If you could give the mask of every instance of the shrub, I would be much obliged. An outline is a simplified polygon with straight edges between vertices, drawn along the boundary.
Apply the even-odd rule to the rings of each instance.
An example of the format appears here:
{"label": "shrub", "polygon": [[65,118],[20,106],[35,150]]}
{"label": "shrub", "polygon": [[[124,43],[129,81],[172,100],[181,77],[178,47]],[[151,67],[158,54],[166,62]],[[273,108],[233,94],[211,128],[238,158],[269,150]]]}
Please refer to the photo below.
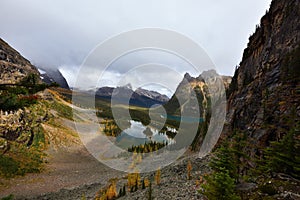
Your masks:
{"label": "shrub", "polygon": [[203,194],[210,200],[237,200],[241,198],[236,194],[235,193],[235,180],[229,176],[229,171],[224,169],[220,172],[216,172],[214,173],[210,176],[205,177],[207,183],[203,185],[202,186],[203,191],[199,191]]}
{"label": "shrub", "polygon": [[13,177],[14,175],[18,174],[19,168],[19,163],[12,158],[8,157],[5,156],[0,154],[0,175],[1,175],[7,178]]}

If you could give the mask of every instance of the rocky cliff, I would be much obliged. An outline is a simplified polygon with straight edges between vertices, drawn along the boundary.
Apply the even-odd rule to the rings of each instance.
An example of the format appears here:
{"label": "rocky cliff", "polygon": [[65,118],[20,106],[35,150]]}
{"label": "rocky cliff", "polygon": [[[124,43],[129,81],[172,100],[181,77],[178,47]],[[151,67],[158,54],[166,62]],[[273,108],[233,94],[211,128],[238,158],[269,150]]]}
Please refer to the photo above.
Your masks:
{"label": "rocky cliff", "polygon": [[255,32],[249,39],[248,47],[245,50],[240,65],[236,70],[232,82],[228,91],[228,104],[227,127],[224,131],[226,135],[235,129],[245,131],[260,146],[266,146],[269,142],[281,138],[295,123],[299,123],[300,113],[300,108],[299,104],[300,96],[300,46],[300,0],[274,0],[269,10],[262,19]]}
{"label": "rocky cliff", "polygon": [[8,84],[6,83],[13,84],[19,82],[20,80],[29,74],[36,74],[38,75],[39,73],[35,66],[34,66],[18,52],[0,38],[0,84]]}
{"label": "rocky cliff", "polygon": [[[187,105],[187,102],[193,97],[192,92],[195,92],[196,97],[198,101],[200,108],[200,114],[202,118],[205,118],[205,114],[209,108],[211,95],[206,81],[209,76],[218,77],[220,78],[222,83],[224,84],[224,89],[228,89],[229,85],[231,82],[231,76],[219,76],[215,70],[210,70],[204,72],[197,77],[191,77],[190,74],[186,73],[182,81],[178,86],[174,94],[168,102],[164,105],[166,112],[170,115],[180,115],[182,108]],[[180,107],[179,98],[182,102]]]}

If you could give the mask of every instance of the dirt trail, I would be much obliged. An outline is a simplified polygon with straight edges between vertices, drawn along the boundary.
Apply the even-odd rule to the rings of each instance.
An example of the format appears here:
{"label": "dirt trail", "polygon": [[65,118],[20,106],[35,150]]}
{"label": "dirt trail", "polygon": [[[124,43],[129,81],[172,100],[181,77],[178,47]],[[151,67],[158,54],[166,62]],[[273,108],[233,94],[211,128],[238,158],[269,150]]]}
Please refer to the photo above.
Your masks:
{"label": "dirt trail", "polygon": [[[107,183],[109,179],[122,176],[123,174],[104,165],[94,158],[86,149],[77,136],[74,136],[65,134],[55,127],[51,127],[50,125],[43,125],[47,129],[46,134],[50,141],[50,146],[46,152],[48,155],[48,164],[46,164],[45,170],[40,173],[28,174],[23,177],[16,177],[9,180],[5,179],[0,179],[0,198],[13,194],[16,199],[81,199],[82,195],[84,195],[90,199],[94,196],[99,189]],[[72,132],[77,133],[73,130],[75,129],[73,122],[62,118],[57,118],[58,122],[62,124],[66,128]],[[91,116],[93,113],[87,110],[87,114],[82,111],[79,117],[86,120],[82,123],[89,123],[89,120],[87,116]],[[66,105],[73,106],[65,101],[56,96],[56,98]],[[75,107],[76,110],[81,110],[81,108]]]}
{"label": "dirt trail", "polygon": [[[121,176],[121,173],[111,169],[104,165],[94,158],[81,146],[80,148],[71,150],[70,152],[62,151],[52,152],[49,164],[44,172],[37,174],[29,174],[23,177],[19,177],[9,180],[2,180],[1,182],[8,186],[1,189],[0,196],[1,197],[12,194],[18,199],[31,199],[40,195],[52,192],[52,193],[59,192],[62,188],[67,189],[81,188],[88,187],[90,190],[82,190],[82,194],[77,194],[73,192],[73,195],[77,195],[81,196],[84,194],[89,197],[92,197],[109,179],[117,176]],[[78,198],[71,197],[69,192],[65,199],[76,199]]]}

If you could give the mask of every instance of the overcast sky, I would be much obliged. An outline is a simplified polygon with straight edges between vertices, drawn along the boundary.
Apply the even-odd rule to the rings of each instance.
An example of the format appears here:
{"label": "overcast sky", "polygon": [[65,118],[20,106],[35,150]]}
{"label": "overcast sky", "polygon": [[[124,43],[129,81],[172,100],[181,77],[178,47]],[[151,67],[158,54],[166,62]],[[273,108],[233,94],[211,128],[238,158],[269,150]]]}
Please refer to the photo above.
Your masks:
{"label": "overcast sky", "polygon": [[[0,36],[37,66],[45,67],[60,68],[72,86],[78,68],[90,52],[97,45],[107,39],[122,32],[140,28],[152,27],[173,30],[187,36],[199,44],[206,52],[214,63],[218,73],[226,75],[233,75],[235,66],[241,61],[243,50],[246,46],[249,35],[253,33],[256,25],[269,7],[271,0],[170,0],[89,0],[85,1],[69,0],[0,0],[0,17],[1,21]],[[123,74],[125,65],[133,67],[137,65],[151,63],[153,58],[162,57],[154,61],[170,66],[183,75],[185,71],[189,71],[192,75],[197,76],[179,59],[161,52],[138,52],[120,59],[114,63],[113,70],[107,70],[107,83],[101,82],[107,85],[116,85],[114,74],[117,78]],[[179,81],[178,77],[170,81],[177,85]]]}

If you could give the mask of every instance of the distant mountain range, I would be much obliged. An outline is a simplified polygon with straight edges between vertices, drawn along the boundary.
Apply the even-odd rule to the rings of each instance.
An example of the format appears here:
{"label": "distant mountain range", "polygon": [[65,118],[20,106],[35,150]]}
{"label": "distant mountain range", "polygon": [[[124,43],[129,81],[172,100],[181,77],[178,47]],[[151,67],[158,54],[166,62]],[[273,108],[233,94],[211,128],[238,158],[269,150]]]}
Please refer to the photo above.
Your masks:
{"label": "distant mountain range", "polygon": [[96,97],[99,98],[104,99],[111,100],[112,96],[114,97],[114,101],[122,103],[127,103],[126,100],[130,99],[129,102],[130,105],[134,105],[144,107],[150,107],[156,105],[160,105],[164,104],[169,101],[169,98],[165,95],[159,93],[155,91],[150,91],[145,89],[139,88],[134,91],[129,83],[127,85],[120,87],[105,87],[99,88],[96,92]]}

